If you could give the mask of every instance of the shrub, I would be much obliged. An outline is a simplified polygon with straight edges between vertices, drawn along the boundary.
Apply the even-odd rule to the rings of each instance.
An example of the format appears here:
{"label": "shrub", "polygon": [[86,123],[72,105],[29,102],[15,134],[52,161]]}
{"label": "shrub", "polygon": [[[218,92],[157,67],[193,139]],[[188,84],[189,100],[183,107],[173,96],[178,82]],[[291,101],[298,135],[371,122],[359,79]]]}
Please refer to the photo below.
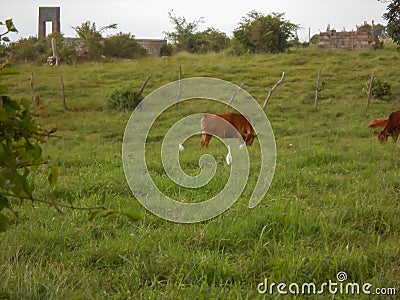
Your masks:
{"label": "shrub", "polygon": [[51,39],[54,38],[56,39],[59,55],[62,60],[67,63],[72,63],[76,58],[76,51],[74,45],[69,45],[64,42],[64,38],[62,34],[54,32],[47,36],[47,40],[38,40],[36,37],[22,38],[15,42],[9,44],[8,50],[11,54],[11,57],[13,61],[26,63],[30,62],[34,62],[40,64],[45,63],[48,57],[53,55],[51,43]]}
{"label": "shrub", "polygon": [[265,15],[256,11],[251,11],[245,16],[239,24],[239,28],[235,29],[233,33],[235,39],[248,51],[252,53],[275,53],[284,52],[290,46],[288,42],[291,38],[295,38],[297,30],[299,26],[283,19],[284,14],[274,13],[269,15]]}
{"label": "shrub", "polygon": [[49,54],[49,48],[44,41],[39,40],[35,37],[30,37],[28,38],[22,38],[17,41],[10,44],[9,49],[12,59],[13,60],[26,63],[29,62],[45,62]]}
{"label": "shrub", "polygon": [[226,48],[227,48],[229,40],[226,34],[214,28],[210,27],[203,31],[198,30],[199,25],[205,21],[201,18],[192,22],[187,22],[185,18],[176,16],[173,11],[168,14],[171,22],[174,26],[175,31],[171,32],[165,32],[167,38],[175,47],[177,51],[186,51],[192,53],[197,53],[218,52]]}
{"label": "shrub", "polygon": [[391,86],[390,84],[386,82],[382,82],[381,80],[375,78],[372,91],[372,95],[375,99],[384,100],[390,100],[391,92]]}
{"label": "shrub", "polygon": [[214,52],[219,52],[226,48],[229,44],[229,39],[226,35],[226,34],[214,28],[209,27],[204,31],[200,32],[195,35],[196,36],[198,41],[199,41],[198,47],[197,47],[195,52],[201,53]]}
{"label": "shrub", "polygon": [[250,49],[249,51],[242,43],[240,43],[237,39],[233,38],[230,43],[230,46],[227,52],[230,55],[236,56],[240,56],[245,54],[250,53]]}
{"label": "shrub", "polygon": [[160,50],[160,56],[171,56],[173,52],[173,46],[170,44],[163,44]]}
{"label": "shrub", "polygon": [[126,34],[120,32],[119,34],[108,37],[104,39],[104,45],[103,52],[104,50],[104,55],[108,55],[113,57],[128,58],[135,58],[147,55],[146,54],[146,50],[141,47],[130,33]]}
{"label": "shrub", "polygon": [[116,29],[118,24],[111,24],[98,29],[95,22],[87,21],[78,26],[72,27],[76,32],[80,39],[79,44],[80,50],[80,54],[78,55],[81,59],[90,61],[101,58],[102,53],[103,49],[104,39],[102,35],[103,32],[110,29]]}
{"label": "shrub", "polygon": [[143,98],[141,93],[137,92],[130,88],[126,87],[117,87],[112,89],[106,99],[106,103],[108,108],[115,109],[119,111],[131,111],[135,109],[135,108],[140,102]]}

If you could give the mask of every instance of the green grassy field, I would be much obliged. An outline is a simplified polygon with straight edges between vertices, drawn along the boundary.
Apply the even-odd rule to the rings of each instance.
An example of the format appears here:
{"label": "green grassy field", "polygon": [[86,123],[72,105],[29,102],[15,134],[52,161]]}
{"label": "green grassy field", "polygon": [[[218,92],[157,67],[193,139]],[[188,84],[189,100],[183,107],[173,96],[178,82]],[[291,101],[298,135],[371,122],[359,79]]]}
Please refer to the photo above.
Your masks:
{"label": "green grassy field", "polygon": [[[390,112],[400,108],[400,56],[391,44],[384,49],[376,51],[320,51],[314,48],[293,50],[286,54],[233,57],[224,54],[192,55],[183,53],[167,59],[149,58],[55,67],[25,65],[15,66],[18,74],[1,78],[9,86],[12,97],[30,97],[29,77],[33,71],[36,94],[46,109],[38,111],[37,121],[48,128],[57,127],[60,138],[52,138],[42,146],[60,172],[58,188],[72,193],[78,206],[104,205],[117,209],[136,209],[143,215],[139,222],[131,222],[124,218],[115,218],[88,220],[87,214],[77,211],[66,211],[61,215],[45,206],[26,204],[17,208],[19,215],[8,232],[1,234],[0,271],[0,294],[15,299],[235,299],[290,298],[295,296],[263,295],[257,293],[257,286],[267,278],[270,283],[314,283],[318,286],[330,280],[336,282],[337,272],[347,272],[347,282],[372,284],[371,293],[377,288],[397,288],[397,296],[386,296],[385,299],[397,299],[400,292],[400,169],[399,144],[390,142],[381,145],[372,130],[365,127],[370,120],[388,116]],[[159,218],[146,211],[133,197],[124,176],[121,151],[123,135],[130,114],[106,109],[105,98],[111,88],[118,86],[132,86],[138,89],[148,74],[152,76],[144,94],[177,79],[180,64],[185,78],[203,76],[220,78],[239,85],[244,80],[243,88],[262,104],[269,90],[284,71],[287,77],[274,93],[266,111],[274,131],[277,147],[276,172],[270,188],[260,205],[253,209],[246,207],[259,172],[251,173],[245,190],[240,198],[227,212],[210,221],[189,225],[172,223]],[[190,190],[171,185],[163,171],[159,152],[162,135],[173,121],[194,112],[215,112],[224,108],[206,101],[180,105],[180,109],[168,111],[153,131],[154,139],[149,140],[148,165],[155,183],[169,196],[191,201],[203,201],[223,188],[229,169],[223,162],[226,151],[220,143],[212,140],[208,151],[214,155],[219,166],[216,178],[204,189]],[[392,84],[393,100],[389,102],[373,100],[367,112],[365,87],[372,71],[382,80]],[[200,149],[200,136],[187,141],[181,160],[184,169],[190,174],[197,173],[199,157],[207,150]],[[314,110],[315,84],[320,69],[324,88],[320,95],[318,111]],[[61,72],[64,78],[66,99],[71,111],[62,110],[59,79]],[[334,299],[382,299],[376,295],[338,295]],[[249,149],[253,170],[257,170],[258,142]],[[37,179],[38,197],[45,183]],[[322,295],[298,297],[321,299]],[[325,290],[324,299],[334,297]]]}

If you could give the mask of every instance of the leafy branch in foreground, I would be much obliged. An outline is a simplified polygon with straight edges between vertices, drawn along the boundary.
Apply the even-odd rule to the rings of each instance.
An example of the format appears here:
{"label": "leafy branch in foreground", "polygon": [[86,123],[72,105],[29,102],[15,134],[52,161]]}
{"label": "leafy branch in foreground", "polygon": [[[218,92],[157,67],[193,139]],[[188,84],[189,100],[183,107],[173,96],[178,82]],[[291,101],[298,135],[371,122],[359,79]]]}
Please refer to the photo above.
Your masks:
{"label": "leafy branch in foreground", "polygon": [[[48,131],[44,130],[41,126],[36,123],[32,116],[31,107],[31,102],[24,98],[19,101],[13,100],[7,94],[8,90],[7,86],[0,85],[0,176],[0,232],[6,231],[9,226],[9,221],[3,209],[7,209],[16,215],[18,214],[13,210],[12,201],[19,200],[19,203],[26,201],[45,204],[56,209],[60,214],[62,208],[85,211],[89,211],[89,219],[99,216],[105,217],[117,214],[128,217],[133,220],[138,220],[140,217],[137,212],[113,210],[105,207],[77,207],[72,204],[73,197],[67,193],[55,189],[58,178],[58,169],[49,165],[49,161],[43,159],[41,144],[45,143],[45,138],[51,137],[56,130],[55,128]],[[31,174],[36,172],[35,177],[41,176],[44,167],[48,173],[47,179],[49,188],[45,196],[48,200],[40,199],[34,196],[35,186]],[[0,36],[3,41],[7,41],[5,34],[9,32],[16,31],[15,27],[10,20],[6,20],[7,31]],[[5,66],[4,64],[0,66],[0,76],[4,75],[3,70]],[[69,203],[67,204],[58,202],[63,199]],[[3,54],[4,48],[0,47],[0,55]],[[0,26],[5,24],[0,22]]]}
{"label": "leafy branch in foreground", "polygon": [[[2,33],[0,33],[0,58],[2,58],[4,51],[4,47],[2,43],[3,42],[9,42],[10,40],[6,35],[11,32],[18,32],[18,31],[13,23],[12,19],[6,19],[4,23],[0,21],[0,26],[5,26],[6,28],[4,32]],[[6,60],[4,62],[0,62],[0,70],[4,68],[8,65],[8,59],[4,59]]]}
{"label": "leafy branch in foreground", "polygon": [[[118,214],[126,216],[133,220],[137,220],[141,217],[135,212],[113,210],[106,207],[77,207],[72,204],[73,200],[72,196],[67,193],[61,192],[55,189],[58,178],[58,169],[49,165],[49,161],[43,159],[41,146],[45,141],[45,137],[51,137],[56,130],[44,131],[32,118],[30,107],[30,100],[24,99],[18,102],[5,95],[0,95],[0,165],[1,169],[0,176],[0,232],[7,230],[9,222],[6,215],[2,213],[3,209],[8,209],[15,214],[17,213],[12,209],[12,200],[29,201],[35,203],[41,203],[55,208],[59,213],[64,208],[89,212],[89,219],[93,219],[95,215],[105,217],[112,215]],[[37,198],[33,195],[35,189],[34,182],[29,178],[30,174],[38,171],[39,167],[47,168],[49,192],[45,196],[50,200],[45,200]],[[69,203],[67,204],[56,202],[64,198]]]}

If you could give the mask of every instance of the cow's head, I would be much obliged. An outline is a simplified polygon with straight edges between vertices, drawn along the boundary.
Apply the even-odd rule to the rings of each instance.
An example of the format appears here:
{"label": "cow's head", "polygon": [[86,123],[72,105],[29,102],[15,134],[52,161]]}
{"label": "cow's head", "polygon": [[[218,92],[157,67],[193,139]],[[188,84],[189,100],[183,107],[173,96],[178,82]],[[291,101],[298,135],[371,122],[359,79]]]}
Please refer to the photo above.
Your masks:
{"label": "cow's head", "polygon": [[244,139],[246,143],[246,145],[251,146],[253,142],[255,137],[256,137],[258,136],[252,133],[248,133],[244,138]]}
{"label": "cow's head", "polygon": [[378,140],[382,143],[387,141],[388,139],[389,134],[388,136],[388,134],[382,131],[377,134],[378,136]]}

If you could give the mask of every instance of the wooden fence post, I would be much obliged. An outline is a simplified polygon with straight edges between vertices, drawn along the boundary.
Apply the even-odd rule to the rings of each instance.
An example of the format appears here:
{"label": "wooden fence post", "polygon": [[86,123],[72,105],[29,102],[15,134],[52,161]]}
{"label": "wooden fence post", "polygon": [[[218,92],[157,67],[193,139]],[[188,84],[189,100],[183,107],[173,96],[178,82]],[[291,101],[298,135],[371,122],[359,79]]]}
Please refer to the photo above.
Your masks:
{"label": "wooden fence post", "polygon": [[271,90],[269,92],[265,101],[263,105],[263,108],[264,110],[269,101],[271,97],[273,92],[284,79],[285,74],[283,71],[281,79],[277,82],[275,84]]}
{"label": "wooden fence post", "polygon": [[68,109],[65,98],[64,86],[63,77],[61,73],[60,78],[61,86],[61,90],[62,102],[64,110],[68,110]]}
{"label": "wooden fence post", "polygon": [[30,80],[31,96],[31,105],[33,106],[37,105],[36,104],[34,89],[33,82],[33,78],[34,76],[32,71],[31,73]]}
{"label": "wooden fence post", "polygon": [[178,90],[175,106],[177,110],[178,106],[181,96],[182,92],[181,82],[182,76],[182,68],[180,64],[179,69],[179,77],[178,86]]}
{"label": "wooden fence post", "polygon": [[242,87],[244,83],[244,81],[243,81],[238,88],[233,94],[228,103],[226,106],[226,107],[230,106],[237,94],[240,90]]}
{"label": "wooden fence post", "polygon": [[148,76],[142,85],[138,93],[139,97],[143,95],[142,94],[147,84],[151,77],[149,74]]}
{"label": "wooden fence post", "polygon": [[314,106],[315,110],[317,110],[318,94],[320,90],[320,81],[321,75],[321,71],[320,69],[318,73],[317,82],[315,96]]}
{"label": "wooden fence post", "polygon": [[373,84],[375,77],[375,75],[374,70],[371,75],[371,79],[369,85],[368,96],[367,98],[366,109],[370,108],[369,107],[372,95]]}

